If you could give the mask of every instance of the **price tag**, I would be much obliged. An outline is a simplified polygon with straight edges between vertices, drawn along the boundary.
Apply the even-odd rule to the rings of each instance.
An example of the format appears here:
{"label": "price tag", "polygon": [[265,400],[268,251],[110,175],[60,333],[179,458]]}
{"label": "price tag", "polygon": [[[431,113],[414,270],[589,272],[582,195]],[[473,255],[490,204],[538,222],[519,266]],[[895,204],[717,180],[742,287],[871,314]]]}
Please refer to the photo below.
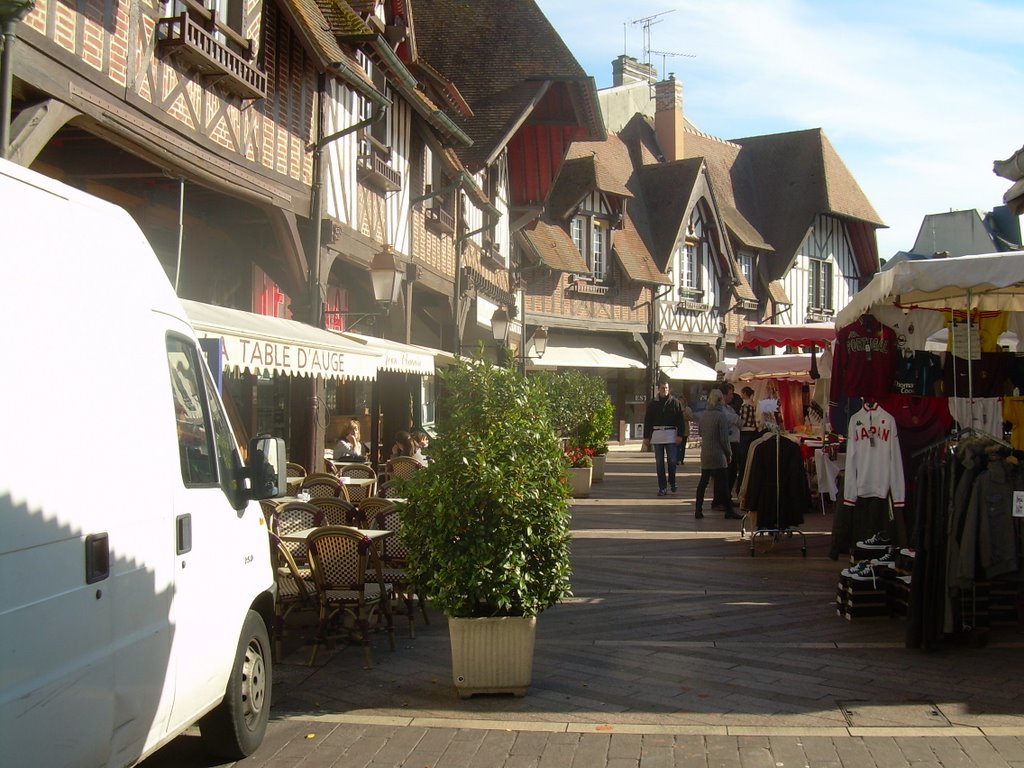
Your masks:
{"label": "price tag", "polygon": [[1024,518],[1024,491],[1013,491],[1012,516],[1016,518]]}

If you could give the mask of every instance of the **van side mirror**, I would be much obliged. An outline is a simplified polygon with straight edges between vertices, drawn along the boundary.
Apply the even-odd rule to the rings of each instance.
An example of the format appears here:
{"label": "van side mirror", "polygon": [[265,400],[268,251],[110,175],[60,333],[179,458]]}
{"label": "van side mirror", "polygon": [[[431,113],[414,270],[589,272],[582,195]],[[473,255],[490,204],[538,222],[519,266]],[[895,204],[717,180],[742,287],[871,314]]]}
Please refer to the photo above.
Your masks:
{"label": "van side mirror", "polygon": [[257,500],[277,497],[283,495],[287,485],[287,464],[285,440],[264,435],[251,439],[249,447],[249,461],[247,473],[250,479],[250,497]]}

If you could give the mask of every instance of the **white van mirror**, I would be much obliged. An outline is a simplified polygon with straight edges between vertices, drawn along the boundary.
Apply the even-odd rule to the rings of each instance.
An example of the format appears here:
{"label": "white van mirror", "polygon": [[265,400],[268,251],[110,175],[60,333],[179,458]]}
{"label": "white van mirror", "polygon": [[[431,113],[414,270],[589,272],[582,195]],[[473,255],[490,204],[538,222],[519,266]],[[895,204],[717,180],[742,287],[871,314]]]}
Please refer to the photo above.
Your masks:
{"label": "white van mirror", "polygon": [[287,464],[285,440],[264,435],[252,439],[249,448],[249,460],[250,494],[253,499],[265,499],[283,495],[287,480],[286,466]]}

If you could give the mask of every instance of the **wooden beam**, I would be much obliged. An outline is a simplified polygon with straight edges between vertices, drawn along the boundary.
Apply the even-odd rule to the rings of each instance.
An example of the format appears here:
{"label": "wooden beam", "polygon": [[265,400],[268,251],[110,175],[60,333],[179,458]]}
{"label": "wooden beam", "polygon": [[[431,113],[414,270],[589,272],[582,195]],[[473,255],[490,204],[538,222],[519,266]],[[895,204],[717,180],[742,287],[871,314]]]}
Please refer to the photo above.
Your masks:
{"label": "wooden beam", "polygon": [[307,288],[307,277],[309,273],[309,264],[299,229],[297,219],[294,213],[279,208],[267,206],[265,210],[281,249],[282,260],[287,274],[292,284],[287,286],[282,286],[291,296],[305,296]]}
{"label": "wooden beam", "polygon": [[9,159],[19,165],[29,167],[56,132],[73,119],[82,115],[79,111],[55,99],[49,99],[40,103],[22,110],[12,124]]}

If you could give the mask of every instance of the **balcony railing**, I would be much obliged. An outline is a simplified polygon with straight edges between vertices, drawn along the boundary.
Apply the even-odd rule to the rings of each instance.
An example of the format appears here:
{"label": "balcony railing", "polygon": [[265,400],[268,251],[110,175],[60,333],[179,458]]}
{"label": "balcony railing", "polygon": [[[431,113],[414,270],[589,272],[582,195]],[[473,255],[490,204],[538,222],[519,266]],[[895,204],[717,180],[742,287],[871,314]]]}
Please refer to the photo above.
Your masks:
{"label": "balcony railing", "polygon": [[389,165],[386,152],[390,151],[386,147],[382,148],[378,141],[364,132],[359,143],[359,152],[357,160],[357,171],[359,179],[367,184],[385,192],[392,192],[401,189],[402,180],[401,173]]}
{"label": "balcony railing", "polygon": [[265,75],[219,41],[191,18],[186,11],[178,16],[159,19],[156,27],[158,52],[172,54],[189,64],[202,75],[216,78],[218,86],[245,99],[260,99],[266,96],[267,81]]}
{"label": "balcony railing", "polygon": [[432,205],[425,210],[425,223],[428,229],[440,234],[453,234],[455,230],[455,221],[453,215],[443,208],[443,202],[439,200],[434,200]]}

